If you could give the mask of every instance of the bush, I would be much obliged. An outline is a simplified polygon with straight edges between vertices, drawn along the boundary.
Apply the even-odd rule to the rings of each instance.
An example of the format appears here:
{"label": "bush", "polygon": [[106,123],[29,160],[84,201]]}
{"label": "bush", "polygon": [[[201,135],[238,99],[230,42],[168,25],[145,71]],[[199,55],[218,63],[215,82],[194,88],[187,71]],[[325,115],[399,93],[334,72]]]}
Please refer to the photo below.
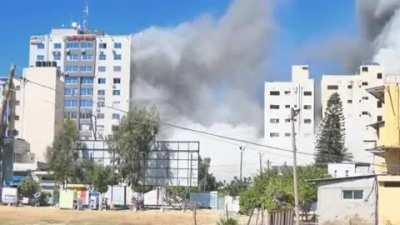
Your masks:
{"label": "bush", "polygon": [[238,221],[232,218],[225,219],[223,218],[221,219],[217,222],[217,225],[239,225]]}
{"label": "bush", "polygon": [[39,198],[39,205],[42,206],[48,206],[49,204],[49,197],[52,195],[49,193],[45,192],[41,192],[41,194]]}

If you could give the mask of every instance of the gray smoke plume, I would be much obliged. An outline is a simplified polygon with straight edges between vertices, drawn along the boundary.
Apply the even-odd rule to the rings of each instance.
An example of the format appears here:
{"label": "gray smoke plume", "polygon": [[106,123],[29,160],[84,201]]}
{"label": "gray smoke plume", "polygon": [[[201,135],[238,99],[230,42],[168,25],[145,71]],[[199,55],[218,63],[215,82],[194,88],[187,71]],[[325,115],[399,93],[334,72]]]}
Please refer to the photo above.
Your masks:
{"label": "gray smoke plume", "polygon": [[263,85],[268,48],[275,28],[273,23],[269,1],[263,0],[234,0],[224,15],[217,19],[210,15],[204,15],[192,21],[183,23],[175,27],[151,27],[134,35],[135,94],[134,94],[135,102],[158,105],[162,118],[168,120],[185,119],[208,126],[218,121],[235,125],[241,123],[259,127],[263,126],[263,112],[262,108]]}
{"label": "gray smoke plume", "polygon": [[400,10],[400,0],[358,0],[358,7],[360,20],[364,33],[373,44],[374,50],[373,57],[373,61],[381,64],[389,74],[393,73],[398,74],[400,73],[400,67],[398,60],[400,57]]}

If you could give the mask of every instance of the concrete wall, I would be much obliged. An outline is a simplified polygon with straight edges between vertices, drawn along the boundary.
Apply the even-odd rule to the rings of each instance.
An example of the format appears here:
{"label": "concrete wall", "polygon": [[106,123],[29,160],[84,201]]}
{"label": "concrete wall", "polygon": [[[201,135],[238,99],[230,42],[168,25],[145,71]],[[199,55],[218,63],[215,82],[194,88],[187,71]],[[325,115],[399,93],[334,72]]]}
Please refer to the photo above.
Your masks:
{"label": "concrete wall", "polygon": [[379,186],[379,200],[378,204],[379,208],[378,207],[379,219],[379,225],[396,224],[400,224],[400,218],[399,207],[398,205],[400,201],[400,176],[378,176]]}
{"label": "concrete wall", "polygon": [[[375,215],[376,195],[374,183],[375,182],[374,177],[370,178],[346,179],[338,181],[333,181],[321,183],[318,189],[318,206],[317,211],[319,224],[323,225],[332,224],[338,225],[345,224],[360,224],[371,225],[375,223]],[[343,190],[363,190],[363,199],[343,199]]]}
{"label": "concrete wall", "polygon": [[16,106],[16,115],[19,119],[15,121],[18,132],[17,137],[26,140],[30,145],[30,152],[35,154],[35,161],[45,161],[45,155],[47,147],[51,145],[58,130],[61,126],[63,122],[63,81],[61,75],[56,67],[35,67],[33,68],[28,68],[24,70],[24,77],[28,81],[19,80],[19,89],[16,93],[16,98],[19,103]]}

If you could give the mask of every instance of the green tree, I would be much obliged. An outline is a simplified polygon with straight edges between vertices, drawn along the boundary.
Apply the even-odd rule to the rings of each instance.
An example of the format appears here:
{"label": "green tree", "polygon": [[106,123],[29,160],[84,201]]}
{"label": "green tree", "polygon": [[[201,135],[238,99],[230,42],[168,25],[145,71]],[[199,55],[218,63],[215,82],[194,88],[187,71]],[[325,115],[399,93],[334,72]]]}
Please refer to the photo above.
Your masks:
{"label": "green tree", "polygon": [[220,185],[217,181],[216,177],[210,172],[211,158],[206,158],[202,159],[200,156],[199,163],[199,188],[198,186],[199,191],[208,192],[217,190]]}
{"label": "green tree", "polygon": [[123,117],[119,126],[114,130],[112,135],[108,139],[108,143],[118,156],[117,168],[123,180],[132,186],[135,191],[142,192],[144,187],[145,161],[157,134],[159,130],[159,115],[156,108],[152,107],[151,109],[143,108],[134,108]]}
{"label": "green tree", "polygon": [[108,185],[113,185],[117,184],[115,177],[113,176],[113,172],[111,167],[105,167],[101,165],[95,165],[90,175],[92,181],[91,182],[93,185],[96,191],[103,193],[107,192],[108,189]]}
{"label": "green tree", "polygon": [[251,179],[249,176],[248,178],[244,177],[241,181],[238,177],[235,176],[229,183],[224,183],[219,189],[220,193],[227,195],[233,196],[237,196],[239,195],[243,192],[247,190],[251,183]]}
{"label": "green tree", "polygon": [[330,97],[328,101],[324,116],[321,122],[319,134],[318,134],[316,147],[317,153],[315,161],[319,165],[325,165],[332,162],[340,162],[347,161],[352,159],[352,155],[348,152],[344,146],[345,124],[343,112],[342,102],[338,93],[333,93]]}
{"label": "green tree", "polygon": [[[288,208],[292,208],[294,204],[292,167],[284,167],[283,169],[277,170],[267,170],[254,178],[253,185],[245,191],[240,194],[240,203],[241,211],[247,213],[256,208],[262,208],[270,210],[274,210]],[[317,200],[317,187],[315,183],[310,182],[308,180],[326,177],[327,173],[326,169],[314,166],[306,166],[302,167],[298,167],[298,174],[299,200],[300,208],[307,213],[310,210],[311,204]]]}
{"label": "green tree", "polygon": [[79,138],[79,132],[74,121],[70,120],[66,120],[58,133],[55,138],[52,146],[47,148],[46,157],[47,161],[49,165],[49,170],[53,171],[55,180],[60,183],[64,184],[71,181],[76,178],[76,174],[77,162],[79,162],[79,155],[76,150]]}
{"label": "green tree", "polygon": [[21,184],[18,188],[18,191],[23,197],[32,198],[34,194],[40,191],[40,187],[39,183],[35,181],[32,177],[28,176]]}

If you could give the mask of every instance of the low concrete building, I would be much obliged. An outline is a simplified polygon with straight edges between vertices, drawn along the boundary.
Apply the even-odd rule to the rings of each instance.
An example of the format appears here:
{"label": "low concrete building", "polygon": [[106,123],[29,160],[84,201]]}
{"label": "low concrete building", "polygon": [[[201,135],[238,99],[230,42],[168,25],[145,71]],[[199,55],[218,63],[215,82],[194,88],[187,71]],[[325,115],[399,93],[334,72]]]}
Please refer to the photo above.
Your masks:
{"label": "low concrete building", "polygon": [[350,224],[367,225],[371,225],[376,224],[377,212],[377,194],[376,175],[366,175],[364,176],[359,176],[336,178],[331,178],[315,180],[319,185],[318,192],[318,203],[317,210],[318,220],[320,225],[346,225]]}

